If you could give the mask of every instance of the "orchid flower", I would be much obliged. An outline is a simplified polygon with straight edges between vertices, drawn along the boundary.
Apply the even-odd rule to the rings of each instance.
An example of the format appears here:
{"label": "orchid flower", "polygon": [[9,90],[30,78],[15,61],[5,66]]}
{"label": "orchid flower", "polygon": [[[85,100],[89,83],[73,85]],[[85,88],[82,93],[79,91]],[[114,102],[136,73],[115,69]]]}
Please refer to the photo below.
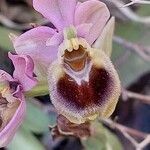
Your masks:
{"label": "orchid flower", "polygon": [[[77,0],[33,0],[33,7],[53,23],[56,28],[56,29],[44,26],[37,27],[33,29],[32,29],[18,37],[19,38],[16,37],[12,39],[14,46],[15,49],[18,54],[25,54],[31,56],[35,64],[35,70],[39,70],[38,71],[42,68],[41,72],[43,76],[43,66],[49,66],[50,63],[57,59],[57,55],[59,46],[63,41],[64,39],[63,32],[64,28],[73,25],[76,27],[77,31],[79,37],[84,37],[88,42],[90,44],[94,43],[94,41],[98,38],[110,16],[109,11],[104,3],[100,2],[97,0],[91,0],[84,3],[77,2]],[[35,71],[36,75],[40,73],[36,71]],[[99,20],[98,22],[96,21]]]}
{"label": "orchid flower", "polygon": [[[106,25],[108,30],[113,19],[109,22],[110,15],[109,11],[105,4],[97,0],[89,0],[82,3],[75,0],[33,0],[33,7],[45,17],[54,25],[55,29],[44,26],[37,27],[26,32],[13,40],[14,47],[17,53],[29,55],[33,59],[36,70],[40,70],[38,66],[45,66],[46,70],[47,70],[46,75],[42,75],[44,79],[48,75],[49,88],[50,96],[53,103],[59,114],[63,115],[72,123],[80,124],[90,120],[93,120],[99,116],[102,117],[109,117],[113,112],[118,101],[118,98],[120,94],[120,82],[116,71],[109,57],[111,52],[106,49],[111,49],[111,44],[113,32],[104,36],[106,32]],[[107,44],[105,39],[109,39]],[[100,38],[100,46],[98,43]]]}
{"label": "orchid flower", "polygon": [[14,135],[16,131],[21,124],[25,115],[26,107],[25,99],[23,94],[24,92],[29,90],[36,85],[37,81],[36,80],[33,76],[32,74],[33,70],[33,63],[32,59],[28,56],[22,55],[14,55],[10,53],[9,52],[9,57],[11,58],[14,63],[15,69],[13,76],[13,77],[4,71],[0,69],[0,147],[4,147],[10,142]]}

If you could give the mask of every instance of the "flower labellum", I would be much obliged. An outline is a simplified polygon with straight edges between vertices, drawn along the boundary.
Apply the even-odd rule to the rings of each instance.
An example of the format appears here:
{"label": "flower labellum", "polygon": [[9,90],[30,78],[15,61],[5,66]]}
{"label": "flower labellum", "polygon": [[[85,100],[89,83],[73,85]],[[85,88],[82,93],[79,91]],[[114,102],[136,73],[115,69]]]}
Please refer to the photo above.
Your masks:
{"label": "flower labellum", "polygon": [[87,43],[85,39],[77,37],[76,29],[72,26],[64,29],[64,39],[63,43],[59,46],[58,55],[58,59],[50,65],[49,72],[49,84],[50,94],[52,102],[60,114],[66,117],[70,122],[78,124],[84,123],[84,122],[96,119],[98,116],[102,117],[109,117],[114,110],[119,98],[120,92],[120,82],[117,73],[112,64],[109,57],[102,51],[98,49],[91,48],[91,46]]}

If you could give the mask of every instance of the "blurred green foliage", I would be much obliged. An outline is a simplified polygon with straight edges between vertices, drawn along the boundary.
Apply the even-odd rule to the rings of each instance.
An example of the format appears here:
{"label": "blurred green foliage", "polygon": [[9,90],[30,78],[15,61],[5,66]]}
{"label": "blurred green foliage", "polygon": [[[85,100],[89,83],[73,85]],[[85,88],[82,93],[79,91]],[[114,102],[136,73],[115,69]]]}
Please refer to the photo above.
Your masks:
{"label": "blurred green foliage", "polygon": [[120,143],[118,138],[110,131],[99,122],[97,121],[95,121],[92,126],[93,128],[94,135],[85,140],[83,138],[82,143],[83,144],[86,150],[121,150],[123,149],[121,143]]}
{"label": "blurred green foliage", "polygon": [[[149,71],[150,71],[150,63],[146,61],[137,54],[134,52],[132,52],[123,48],[123,47],[115,43],[113,45],[112,61],[113,59],[114,64],[116,64],[116,67],[118,71],[122,84],[122,85],[126,87],[130,85],[137,80],[140,76]],[[116,35],[120,36],[131,42],[139,43],[140,44],[145,45],[149,43],[149,38],[145,39],[147,38],[145,36],[149,37],[150,35],[150,31],[148,27],[145,27],[139,24],[131,23],[120,23],[116,24]]]}
{"label": "blurred green foliage", "polygon": [[[48,116],[46,113],[42,111],[39,107],[35,106],[32,102],[28,102],[27,105],[27,111],[25,120],[23,124],[24,128],[28,129],[30,131],[35,133],[39,133],[48,132],[49,117]],[[32,101],[32,99],[28,99],[31,101]]]}
{"label": "blurred green foliage", "polygon": [[20,32],[9,29],[4,27],[0,26],[0,47],[4,50],[9,51],[13,51],[14,49],[12,44],[9,38],[9,34],[12,33],[16,34],[17,35],[21,34],[20,33]]}
{"label": "blurred green foliage", "polygon": [[10,142],[12,143],[8,145],[7,149],[10,150],[45,150],[44,146],[42,144],[30,131],[25,129],[25,128],[22,127],[16,134],[12,142]]}
{"label": "blurred green foliage", "polygon": [[[38,105],[34,105],[31,101],[31,99],[29,99],[27,103],[27,110],[26,117],[21,128],[18,131],[13,140],[8,146],[8,150],[43,150],[45,149],[42,143],[37,139],[33,133],[37,134],[41,134],[49,132],[48,127],[49,124],[55,124],[55,119],[50,119],[51,117],[49,118],[47,113],[44,112]],[[54,113],[52,118],[54,118]]]}

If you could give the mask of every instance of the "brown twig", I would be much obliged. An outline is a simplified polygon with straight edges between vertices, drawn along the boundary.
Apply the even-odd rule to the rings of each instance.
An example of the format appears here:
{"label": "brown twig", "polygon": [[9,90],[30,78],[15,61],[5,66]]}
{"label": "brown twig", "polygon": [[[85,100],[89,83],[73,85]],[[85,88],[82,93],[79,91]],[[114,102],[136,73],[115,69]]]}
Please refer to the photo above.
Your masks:
{"label": "brown twig", "polygon": [[121,55],[122,56],[120,56],[115,60],[114,65],[118,68],[122,66],[125,62],[127,62],[128,59],[131,54],[131,51],[123,51]]}
{"label": "brown twig", "polygon": [[118,8],[118,9],[125,17],[134,22],[141,23],[145,25],[150,26],[150,17],[149,16],[147,17],[140,16],[133,11],[133,10],[128,7],[124,7],[125,5],[125,3],[120,0],[104,0],[107,2],[111,3],[113,5],[117,8]]}
{"label": "brown twig", "polygon": [[141,101],[142,102],[150,105],[150,96],[143,95],[138,93],[133,92],[123,89],[122,91],[123,99],[126,100],[129,98],[133,98]]}
{"label": "brown twig", "polygon": [[150,135],[149,135],[137,146],[142,149],[148,145],[150,144]]}
{"label": "brown twig", "polygon": [[[127,127],[115,122],[110,119],[105,119],[107,120],[102,120],[104,124],[108,125],[109,127],[114,129],[114,128],[120,131],[124,136],[125,137],[131,142],[136,149],[137,150],[143,150],[149,143],[150,145],[150,134],[144,133],[140,131]],[[141,142],[140,143],[135,140],[132,136],[138,137],[139,138],[143,138],[143,141]]]}
{"label": "brown twig", "polygon": [[101,121],[105,122],[103,123],[114,129],[122,129],[120,130],[125,131],[129,134],[135,137],[141,138],[145,139],[149,134],[136,130],[132,128],[130,128],[115,122],[110,119],[106,119]]}
{"label": "brown twig", "polygon": [[[16,23],[9,19],[5,16],[1,14],[0,15],[0,23],[9,28],[17,30],[26,30],[31,28],[31,25],[29,23],[21,24]],[[49,20],[47,20],[43,18],[43,19],[40,20],[36,22],[35,23],[39,25],[43,25],[49,22],[47,21]]]}
{"label": "brown twig", "polygon": [[132,1],[128,3],[123,6],[126,7],[136,4],[150,4],[150,1],[144,0],[130,0]]}
{"label": "brown twig", "polygon": [[149,61],[150,61],[150,55],[147,54],[148,50],[149,52],[150,50],[146,48],[144,48],[141,46],[137,44],[130,42],[123,38],[118,36],[114,36],[113,38],[114,42],[115,42],[120,45],[131,51],[135,52],[136,53],[144,59],[144,60]]}

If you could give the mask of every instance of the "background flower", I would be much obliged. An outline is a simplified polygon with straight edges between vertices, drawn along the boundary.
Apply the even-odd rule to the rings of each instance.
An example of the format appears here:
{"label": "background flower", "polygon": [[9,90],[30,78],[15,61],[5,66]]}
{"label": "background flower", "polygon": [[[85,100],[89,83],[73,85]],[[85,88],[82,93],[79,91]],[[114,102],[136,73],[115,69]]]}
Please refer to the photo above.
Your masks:
{"label": "background flower", "polygon": [[33,77],[33,68],[34,68],[32,60],[29,56],[21,55],[14,55],[10,53],[9,52],[9,56],[13,62],[15,67],[15,70],[12,78],[9,74],[2,70],[0,70],[0,147],[3,147],[9,144],[12,139],[18,128],[21,124],[24,118],[26,110],[26,105],[24,95],[23,93],[31,89],[37,84],[37,80]]}

